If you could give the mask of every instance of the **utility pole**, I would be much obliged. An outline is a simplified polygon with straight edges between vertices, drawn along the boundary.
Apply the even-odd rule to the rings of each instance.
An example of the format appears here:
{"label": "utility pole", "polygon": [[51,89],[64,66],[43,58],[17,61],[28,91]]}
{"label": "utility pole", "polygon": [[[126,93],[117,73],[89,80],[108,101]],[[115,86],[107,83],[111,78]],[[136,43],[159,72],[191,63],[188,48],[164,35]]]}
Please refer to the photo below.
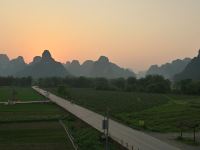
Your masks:
{"label": "utility pole", "polygon": [[106,113],[104,119],[102,123],[102,127],[104,131],[105,139],[105,150],[109,150],[109,111],[107,107]]}
{"label": "utility pole", "polygon": [[14,87],[12,87],[12,93],[11,97],[10,104],[14,104],[16,100],[17,91],[16,91]]}
{"label": "utility pole", "polygon": [[108,142],[109,138],[109,109],[107,107],[107,117],[106,115],[107,119],[107,127],[106,131],[107,129],[106,136],[106,150],[109,150],[109,140]]}

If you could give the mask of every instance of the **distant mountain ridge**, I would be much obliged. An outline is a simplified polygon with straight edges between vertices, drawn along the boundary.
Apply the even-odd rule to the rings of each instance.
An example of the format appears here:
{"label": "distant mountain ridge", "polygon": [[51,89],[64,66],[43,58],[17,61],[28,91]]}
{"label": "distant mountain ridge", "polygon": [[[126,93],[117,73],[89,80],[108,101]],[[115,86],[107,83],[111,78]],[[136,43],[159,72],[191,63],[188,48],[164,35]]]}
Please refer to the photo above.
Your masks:
{"label": "distant mountain ridge", "polygon": [[[113,63],[106,57],[102,56],[96,61],[91,60],[87,60],[81,65],[78,60],[74,60],[71,62],[66,62],[66,64],[62,64],[54,60],[48,50],[45,50],[41,56],[35,56],[30,64],[26,64],[22,56],[10,60],[6,54],[0,54],[0,76],[11,76],[22,77],[31,76],[35,78],[46,77],[56,77],[75,76],[79,77],[80,76],[90,77],[94,78],[98,77],[113,78],[118,78],[122,77],[125,78],[132,77],[136,77],[135,73],[129,69],[125,69]],[[187,79],[200,80],[200,49],[198,56],[192,59],[186,58],[182,60],[178,59],[171,62],[172,63],[167,63],[160,66],[156,65],[152,65],[147,72],[141,72],[138,76],[142,77],[146,74],[147,75],[161,75],[168,79],[177,80]]]}
{"label": "distant mountain ridge", "polygon": [[135,73],[132,71],[131,70],[122,68],[115,64],[111,62],[110,62],[108,58],[104,56],[102,56],[96,61],[88,60],[86,61],[81,65],[78,60],[74,60],[70,63],[71,62],[66,62],[66,64],[64,64],[65,68],[72,74],[76,76],[97,77],[114,78],[118,78],[122,77],[126,78],[131,77],[135,77]]}
{"label": "distant mountain ridge", "polygon": [[0,76],[11,76],[20,71],[24,69],[27,65],[25,62],[23,57],[21,56],[18,57],[14,59],[10,60],[9,59],[7,55],[5,54],[0,54]]}
{"label": "distant mountain ridge", "polygon": [[121,77],[126,78],[131,77],[135,77],[135,73],[131,70],[122,68],[115,64],[111,62],[110,62],[108,58],[104,56],[102,56],[96,61],[88,60],[86,61],[82,64],[80,64],[78,60],[74,60],[70,63],[71,62],[66,62],[66,64],[61,64],[61,63],[54,60],[48,50],[45,50],[42,55],[43,56],[36,56],[34,57],[32,62],[28,64],[26,64],[22,56],[20,56],[15,59],[9,60],[8,56],[4,54],[0,54],[0,76],[10,76],[23,77],[32,76],[33,78],[48,77],[56,77],[75,76],[80,77],[78,76],[92,77],[119,78]]}
{"label": "distant mountain ridge", "polygon": [[180,59],[175,60],[170,63],[167,63],[160,66],[156,65],[152,65],[148,70],[146,73],[146,75],[161,75],[166,78],[169,79],[173,79],[174,75],[175,75],[183,71],[188,64],[189,64],[191,60],[190,58],[186,58],[182,60]]}
{"label": "distant mountain ridge", "polygon": [[174,78],[175,81],[179,80],[188,79],[196,80],[200,80],[200,49],[198,55],[198,56],[193,58],[188,65],[187,65],[183,71],[175,75]]}
{"label": "distant mountain ridge", "polygon": [[42,55],[42,57],[38,56],[34,57],[33,62],[32,61],[29,65],[28,64],[24,70],[20,70],[22,71],[16,73],[16,76],[23,77],[31,76],[35,78],[48,77],[64,77],[69,75],[68,71],[67,71],[61,63],[54,60],[51,55],[49,51],[47,50],[45,50]]}

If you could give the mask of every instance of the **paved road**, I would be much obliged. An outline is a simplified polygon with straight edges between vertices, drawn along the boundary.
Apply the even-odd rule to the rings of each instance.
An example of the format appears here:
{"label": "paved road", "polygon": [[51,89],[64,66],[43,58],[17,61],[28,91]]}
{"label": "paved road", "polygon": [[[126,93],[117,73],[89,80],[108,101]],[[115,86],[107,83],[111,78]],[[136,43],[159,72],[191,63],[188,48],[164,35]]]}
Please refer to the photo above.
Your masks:
{"label": "paved road", "polygon": [[[48,103],[52,101],[15,101],[17,102],[13,102],[13,104],[26,104],[39,103]],[[0,104],[8,104],[8,102],[0,102]]]}
{"label": "paved road", "polygon": [[[119,123],[110,119],[109,122],[109,134],[112,139],[125,146],[126,147],[130,150],[179,150],[181,149],[172,146],[159,140],[144,133],[133,129]],[[102,128],[102,124],[103,116],[100,115],[85,108],[81,107],[55,95],[50,93],[47,94],[47,92],[37,87],[33,87],[36,91],[45,96],[47,96],[50,100],[63,108],[76,116],[101,132],[103,132]]]}

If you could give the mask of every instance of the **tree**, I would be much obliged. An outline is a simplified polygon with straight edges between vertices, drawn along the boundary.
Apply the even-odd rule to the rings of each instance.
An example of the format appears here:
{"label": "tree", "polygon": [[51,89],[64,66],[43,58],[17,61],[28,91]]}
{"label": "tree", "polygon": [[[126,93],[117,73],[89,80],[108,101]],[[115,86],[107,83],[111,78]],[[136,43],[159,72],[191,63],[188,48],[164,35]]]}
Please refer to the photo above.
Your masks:
{"label": "tree", "polygon": [[180,91],[180,93],[185,94],[200,94],[200,81],[194,81],[190,79],[184,79],[186,80],[182,80],[180,81],[175,83],[175,89],[176,91]]}
{"label": "tree", "polygon": [[159,75],[150,75],[138,80],[138,85],[137,83],[139,91],[143,92],[156,93],[167,93],[171,91],[171,83],[168,79],[164,79],[164,77]]}
{"label": "tree", "polygon": [[137,87],[137,79],[134,77],[129,77],[126,81],[126,90],[129,91],[133,91],[138,90]]}
{"label": "tree", "polygon": [[194,122],[191,123],[190,124],[189,122],[188,127],[193,129],[193,140],[195,144],[196,141],[196,130],[199,126],[199,124]]}
{"label": "tree", "polygon": [[9,101],[8,99],[8,104],[14,104],[15,100],[16,102],[17,91],[13,88],[15,87],[11,87],[12,89],[11,93],[11,97]]}
{"label": "tree", "polygon": [[112,79],[111,81],[112,87],[113,85],[115,89],[116,88],[120,90],[124,90],[125,88],[126,82],[124,78],[119,78],[115,79]]}
{"label": "tree", "polygon": [[69,98],[70,100],[71,96],[69,91],[68,91],[66,86],[65,85],[62,85],[58,86],[58,87],[57,91],[59,95],[63,96],[65,98]]}
{"label": "tree", "polygon": [[182,140],[183,138],[183,131],[185,127],[185,123],[182,121],[180,122],[178,122],[177,126],[180,130],[180,136],[179,136]]}
{"label": "tree", "polygon": [[108,80],[105,78],[96,78],[95,81],[95,89],[98,90],[109,90],[110,88]]}
{"label": "tree", "polygon": [[74,87],[83,88],[91,88],[93,85],[92,79],[91,79],[84,77],[77,77],[79,78],[75,78],[75,80],[73,81],[75,81],[74,85],[76,86]]}

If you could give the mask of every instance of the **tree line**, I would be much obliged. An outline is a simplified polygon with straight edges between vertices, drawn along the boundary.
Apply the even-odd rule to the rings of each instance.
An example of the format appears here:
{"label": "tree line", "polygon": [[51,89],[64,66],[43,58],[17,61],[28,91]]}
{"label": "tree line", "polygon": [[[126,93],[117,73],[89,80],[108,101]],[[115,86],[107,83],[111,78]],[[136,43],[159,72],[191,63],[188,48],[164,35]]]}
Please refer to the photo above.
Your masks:
{"label": "tree line", "polygon": [[147,76],[147,77],[140,79],[136,79],[135,77],[131,77],[126,79],[122,78],[113,79],[99,78],[95,78],[77,77],[73,77],[59,78],[55,77],[51,78],[40,78],[37,82],[38,85],[42,87],[57,87],[63,85],[74,88],[93,88],[97,90],[114,90],[119,91],[138,92],[158,93],[167,93],[171,92],[171,82],[167,79],[165,79],[161,76]]}
{"label": "tree line", "polygon": [[8,76],[10,77],[0,77],[0,86],[31,86],[33,81],[31,77],[15,78],[17,77]]}
{"label": "tree line", "polygon": [[57,87],[61,85],[65,85],[66,87],[79,88],[93,88],[97,90],[112,90],[119,91],[136,92],[157,93],[172,93],[183,94],[200,95],[200,81],[194,81],[190,79],[183,80],[175,82],[169,81],[171,80],[166,79],[162,76],[158,75],[149,75],[144,78],[138,79],[134,77],[130,77],[126,79],[122,78],[113,79],[99,78],[76,77],[70,77],[60,78],[56,77],[46,78],[41,78],[37,80],[37,84],[42,87]]}
{"label": "tree line", "polygon": [[30,77],[26,77],[18,78],[10,76],[11,77],[0,77],[0,86],[25,86],[38,85],[41,87],[57,87],[62,85],[63,86],[74,88],[93,88],[97,90],[112,90],[119,91],[136,92],[157,93],[176,93],[183,94],[200,95],[200,81],[196,81],[189,79],[173,82],[159,75],[149,75],[144,78],[138,79],[134,77],[130,77],[126,79],[124,78],[109,79],[103,78],[98,78],[76,77],[67,77],[63,78],[59,77],[54,77],[44,78],[34,79],[34,80]]}

